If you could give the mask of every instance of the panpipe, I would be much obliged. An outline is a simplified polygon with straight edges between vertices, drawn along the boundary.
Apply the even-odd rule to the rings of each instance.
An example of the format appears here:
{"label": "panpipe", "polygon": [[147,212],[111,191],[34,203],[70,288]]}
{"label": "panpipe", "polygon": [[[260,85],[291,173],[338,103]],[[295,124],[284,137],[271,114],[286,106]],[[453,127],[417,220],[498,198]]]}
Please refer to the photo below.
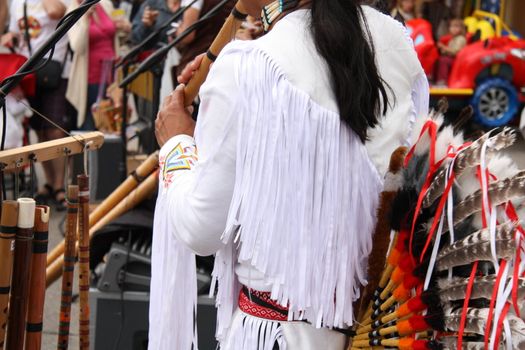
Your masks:
{"label": "panpipe", "polygon": [[212,43],[207,53],[203,58],[199,68],[194,73],[191,79],[186,86],[184,90],[185,104],[187,106],[191,105],[193,101],[198,94],[200,87],[204,82],[209,72],[209,70],[214,58],[217,57],[224,47],[233,39],[232,35],[234,35],[241,26],[243,22],[247,17],[245,8],[241,0],[238,0],[231,13],[226,20],[224,24]]}
{"label": "panpipe", "polygon": [[2,211],[0,231],[0,309],[0,349],[3,349],[5,338],[5,331],[7,326],[8,314],[8,306],[13,264],[14,242],[18,218],[18,202],[13,200],[5,200],[2,204]]}
{"label": "panpipe", "polygon": [[[90,228],[106,217],[108,213],[112,212],[114,207],[120,205],[124,201],[129,201],[125,198],[130,198],[132,193],[137,192],[147,180],[146,180],[158,166],[158,151],[148,157],[135,171],[130,174],[128,178],[99,205],[96,208],[89,216],[89,226]],[[63,265],[63,257],[65,246],[65,239],[49,254],[47,260],[46,283],[47,287],[57,280],[62,273]]]}
{"label": "panpipe", "polygon": [[89,350],[89,328],[90,320],[89,297],[90,274],[89,273],[89,176],[85,175],[78,175],[77,180],[79,191],[78,195],[79,203],[78,228],[79,250],[79,301],[80,307],[79,322],[80,350]]}
{"label": "panpipe", "polygon": [[71,307],[73,290],[74,268],[76,260],[76,242],[77,226],[78,204],[78,185],[69,185],[67,195],[67,222],[65,238],[65,246],[63,264],[60,311],[57,349],[64,350],[68,348],[69,340],[69,333],[71,317]]}
{"label": "panpipe", "polygon": [[48,231],[50,211],[50,207],[38,205],[35,211],[34,234],[31,267],[31,273],[29,293],[29,300],[27,316],[25,350],[39,350],[41,347],[43,323],[43,318],[45,294],[46,287],[45,284],[46,261],[48,246]]}
{"label": "panpipe", "polygon": [[15,245],[13,275],[11,287],[11,292],[9,304],[9,311],[7,333],[6,348],[10,350],[22,350],[24,346],[24,341],[25,325],[28,303],[31,268],[32,248],[33,232],[35,217],[35,200],[28,198],[18,198],[19,211],[15,241]]}

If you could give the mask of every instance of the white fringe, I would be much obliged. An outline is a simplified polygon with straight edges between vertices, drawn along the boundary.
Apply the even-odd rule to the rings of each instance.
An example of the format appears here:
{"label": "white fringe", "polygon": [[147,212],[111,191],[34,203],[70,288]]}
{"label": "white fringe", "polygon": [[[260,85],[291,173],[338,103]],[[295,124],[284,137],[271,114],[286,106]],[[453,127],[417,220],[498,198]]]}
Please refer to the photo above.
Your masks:
{"label": "white fringe", "polygon": [[195,255],[183,244],[177,241],[170,225],[169,216],[165,213],[166,203],[166,197],[162,178],[159,178],[159,194],[157,200],[154,219],[154,230],[152,250],[152,276],[150,289],[149,334],[148,350],[155,350],[175,349],[185,350],[198,349],[195,319],[197,300],[197,288]]}
{"label": "white fringe", "polygon": [[277,342],[279,350],[287,350],[287,345],[282,330],[281,326],[279,322],[263,319],[240,313],[235,321],[228,339],[228,344],[221,349],[228,350],[273,350]]}
{"label": "white fringe", "polygon": [[236,77],[243,76],[238,114],[239,134],[237,149],[236,182],[223,240],[228,246],[217,254],[213,275],[218,284],[217,304],[219,308],[217,334],[219,340],[223,340],[231,321],[238,294],[233,268],[234,262],[238,260],[247,261],[266,275],[272,285],[272,298],[290,309],[290,320],[306,319],[317,327],[345,327],[353,324],[353,302],[359,297],[360,287],[366,283],[366,260],[372,246],[371,237],[375,224],[379,193],[382,188],[381,180],[363,145],[353,131],[341,123],[339,115],[318,105],[307,94],[292,86],[273,59],[254,45],[230,45],[224,54],[235,52],[240,58]]}

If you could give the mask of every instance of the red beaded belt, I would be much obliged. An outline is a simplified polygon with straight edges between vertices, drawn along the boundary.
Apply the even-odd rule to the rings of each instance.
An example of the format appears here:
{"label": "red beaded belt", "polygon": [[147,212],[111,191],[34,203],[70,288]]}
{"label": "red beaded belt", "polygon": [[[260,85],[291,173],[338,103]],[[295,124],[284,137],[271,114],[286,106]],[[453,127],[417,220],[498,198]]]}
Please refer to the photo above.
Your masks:
{"label": "red beaded belt", "polygon": [[276,321],[288,321],[288,309],[280,305],[275,301],[270,298],[271,293],[258,291],[243,286],[240,292],[238,305],[241,311],[249,315],[260,318]]}

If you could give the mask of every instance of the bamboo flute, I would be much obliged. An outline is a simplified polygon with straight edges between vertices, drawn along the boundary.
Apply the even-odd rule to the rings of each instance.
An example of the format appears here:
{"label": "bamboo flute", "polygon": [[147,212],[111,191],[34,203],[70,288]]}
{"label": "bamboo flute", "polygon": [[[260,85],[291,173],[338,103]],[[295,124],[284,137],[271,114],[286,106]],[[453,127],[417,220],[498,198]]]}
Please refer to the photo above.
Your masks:
{"label": "bamboo flute", "polygon": [[45,266],[48,247],[48,231],[50,211],[50,207],[38,205],[35,210],[34,234],[32,255],[28,310],[27,315],[25,350],[39,350],[41,347],[43,323],[43,318],[45,295]]}
{"label": "bamboo flute", "polygon": [[0,233],[0,257],[1,261],[0,266],[0,349],[3,349],[5,338],[5,332],[7,324],[9,295],[10,289],[13,264],[14,248],[14,242],[18,218],[18,202],[13,200],[5,200],[2,204],[2,211]]}
{"label": "bamboo flute", "polygon": [[7,332],[6,349],[11,350],[22,350],[24,345],[25,322],[28,304],[29,285],[30,281],[33,231],[35,216],[35,201],[30,198],[18,198],[19,211],[17,229],[15,240],[15,247],[12,286],[9,304],[9,314]]}
{"label": "bamboo flute", "polygon": [[246,17],[246,11],[242,2],[242,0],[238,0],[232,12],[228,17],[212,43],[208,51],[208,54],[204,56],[198,69],[194,73],[191,79],[186,86],[184,90],[185,100],[185,105],[189,107],[199,92],[200,87],[204,82],[209,72],[210,67],[213,62],[209,57],[217,57],[224,47],[232,40],[232,36],[241,26]]}
{"label": "bamboo flute", "polygon": [[71,317],[71,308],[73,288],[74,269],[76,258],[76,239],[77,225],[78,203],[78,185],[69,185],[67,199],[67,226],[65,238],[65,247],[63,263],[63,267],[60,312],[57,349],[64,350],[68,349],[69,339],[69,333]]}
{"label": "bamboo flute", "polygon": [[78,175],[77,179],[79,190],[78,199],[79,197],[79,216],[78,220],[79,234],[79,302],[80,306],[79,321],[80,350],[89,350],[89,326],[90,322],[89,297],[89,216],[89,177],[86,175]]}
{"label": "bamboo flute", "polygon": [[157,172],[154,172],[135,190],[129,194],[126,198],[115,206],[106,216],[90,229],[90,237],[97,231],[128,211],[140,203],[153,193],[156,187],[157,183]]}
{"label": "bamboo flute", "polygon": [[[150,155],[147,159],[138,166],[136,170],[129,175],[127,179],[112,192],[101,204],[97,206],[89,216],[89,227],[93,226],[101,219],[116,205],[120,202],[158,167],[158,150]],[[48,254],[47,261],[47,266],[51,265],[62,257],[65,247],[65,241],[63,241],[58,245]]]}
{"label": "bamboo flute", "polygon": [[[91,238],[95,233],[98,230],[111,222],[140,203],[154,192],[157,184],[157,172],[155,171],[125,198],[113,207],[102,220],[101,220],[89,230],[89,237]],[[48,286],[58,279],[62,273],[63,263],[62,259],[57,259],[52,265],[47,268],[46,284]]]}

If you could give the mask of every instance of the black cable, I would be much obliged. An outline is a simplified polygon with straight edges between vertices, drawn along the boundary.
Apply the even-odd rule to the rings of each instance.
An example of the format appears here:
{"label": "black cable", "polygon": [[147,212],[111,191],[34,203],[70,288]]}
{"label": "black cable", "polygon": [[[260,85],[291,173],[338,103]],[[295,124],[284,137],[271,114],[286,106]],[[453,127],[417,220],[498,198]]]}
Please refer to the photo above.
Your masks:
{"label": "black cable", "polygon": [[120,82],[119,87],[122,88],[133,81],[143,72],[150,69],[162,60],[171,48],[172,48],[192,32],[200,27],[209,19],[219,14],[219,12],[223,6],[227,4],[230,0],[223,0],[210,10],[180,34],[170,43],[163,46],[157,50],[146,59],[131,73]]}
{"label": "black cable", "polygon": [[0,108],[2,108],[3,113],[2,122],[3,120],[2,129],[2,136],[1,140],[0,151],[3,151],[5,147],[6,131],[7,118],[6,103],[4,99],[3,102]]}
{"label": "black cable", "polygon": [[[18,82],[17,80],[26,75],[32,73],[41,68],[51,60],[54,53],[54,49],[56,44],[60,39],[54,34],[42,45],[28,61],[21,68],[22,70],[4,79],[0,84],[0,99],[5,97]],[[79,7],[67,14],[57,23],[56,32],[59,32],[59,28],[72,17],[76,17],[80,18],[82,14],[86,12],[88,8],[100,1],[101,0],[86,0],[85,2],[79,5]],[[31,59],[37,59],[33,56],[43,57],[45,50],[49,50],[50,53],[47,59],[36,67],[30,70],[23,69],[27,63],[29,66]],[[74,23],[65,25],[70,27],[63,29],[68,30]],[[11,83],[14,79],[16,82]],[[64,33],[59,35],[62,35],[66,34]],[[54,40],[55,42],[51,45]]]}
{"label": "black cable", "polygon": [[119,331],[114,345],[112,350],[118,350],[120,343],[125,322],[125,318],[124,295],[126,279],[126,270],[128,267],[130,256],[131,251],[132,231],[133,230],[129,229],[128,234],[127,250],[126,259],[123,269],[123,278],[122,282],[120,286],[120,303],[121,315]]}
{"label": "black cable", "polygon": [[[52,60],[54,53],[56,44],[51,47],[49,55],[43,62],[31,70],[17,73],[6,78],[0,83],[0,87],[11,80],[20,76],[23,76],[34,73],[41,69],[45,66]],[[79,7],[65,15],[60,19],[55,28],[60,27],[63,23],[65,21],[69,18],[74,15],[85,7],[89,7],[98,2],[93,0],[80,5]]]}
{"label": "black cable", "polygon": [[166,29],[170,24],[174,22],[188,9],[198,0],[193,0],[184,7],[179,8],[170,18],[160,25],[160,27],[158,28],[144,39],[138,44],[133,47],[116,65],[115,68],[119,67],[130,61],[130,59],[136,57],[140,52],[144,51],[147,46],[160,35],[160,33]]}
{"label": "black cable", "polygon": [[30,197],[33,198],[35,197],[36,190],[35,189],[35,184],[36,180],[35,173],[35,156],[30,154]]}
{"label": "black cable", "polygon": [[[0,101],[4,101],[0,107],[1,108],[3,112],[2,121],[3,121],[2,126],[2,135],[0,145],[0,151],[3,151],[5,147],[6,131],[7,118],[6,103],[5,99],[0,99]],[[4,165],[0,163],[0,183],[1,189],[2,201],[6,199],[7,199],[6,192],[5,182],[4,169]]]}

